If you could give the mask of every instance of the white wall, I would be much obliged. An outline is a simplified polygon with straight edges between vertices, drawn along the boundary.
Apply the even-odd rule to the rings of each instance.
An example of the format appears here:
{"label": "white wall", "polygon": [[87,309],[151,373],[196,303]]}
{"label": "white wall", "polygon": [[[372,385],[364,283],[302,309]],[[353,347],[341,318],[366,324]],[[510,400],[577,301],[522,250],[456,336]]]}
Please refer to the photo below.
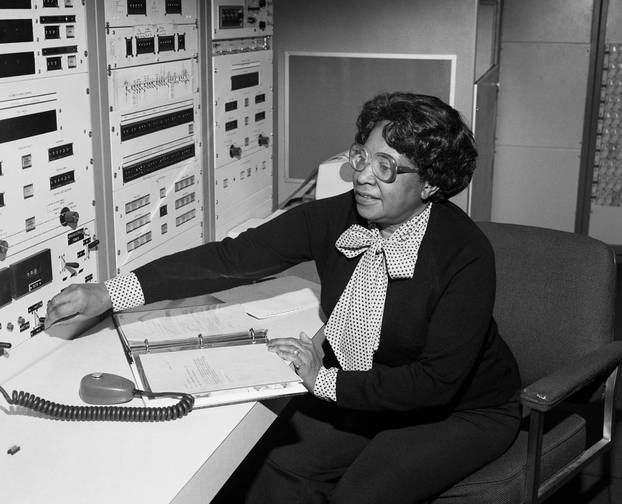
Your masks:
{"label": "white wall", "polygon": [[583,123],[589,61],[592,0],[505,0],[504,4],[500,59],[501,65],[494,180],[493,184],[492,221],[540,226],[569,231],[574,231]]}

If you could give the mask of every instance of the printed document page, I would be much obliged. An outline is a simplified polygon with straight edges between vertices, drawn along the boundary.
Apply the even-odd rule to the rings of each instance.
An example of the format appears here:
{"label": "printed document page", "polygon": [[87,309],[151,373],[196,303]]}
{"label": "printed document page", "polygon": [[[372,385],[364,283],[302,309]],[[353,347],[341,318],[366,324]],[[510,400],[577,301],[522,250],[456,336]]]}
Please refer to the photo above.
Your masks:
{"label": "printed document page", "polygon": [[244,345],[142,354],[138,358],[143,369],[148,388],[154,392],[176,391],[197,394],[238,388],[263,386],[291,382],[300,382],[301,380],[285,361],[273,352],[268,351],[265,344],[246,344]]}

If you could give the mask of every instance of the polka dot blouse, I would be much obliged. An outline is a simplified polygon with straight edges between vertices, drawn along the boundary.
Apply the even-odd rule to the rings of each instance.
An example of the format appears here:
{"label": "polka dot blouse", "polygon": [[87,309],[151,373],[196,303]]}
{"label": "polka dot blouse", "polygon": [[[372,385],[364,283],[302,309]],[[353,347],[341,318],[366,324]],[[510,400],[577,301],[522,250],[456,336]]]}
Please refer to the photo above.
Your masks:
{"label": "polka dot blouse", "polygon": [[112,302],[114,312],[136,307],[145,304],[145,300],[142,288],[135,274],[133,272],[120,275],[104,282]]}
{"label": "polka dot blouse", "polygon": [[[343,370],[368,370],[372,368],[373,356],[379,345],[384,306],[389,278],[413,278],[419,248],[426,231],[432,205],[428,204],[422,212],[403,224],[387,239],[382,237],[379,229],[374,224],[368,229],[358,225],[352,225],[337,239],[336,246],[347,257],[352,258],[363,254],[354,272],[332,313],[326,326],[325,333]],[[321,368],[314,386],[314,394],[324,399],[336,401],[336,390],[337,368],[326,369]]]}

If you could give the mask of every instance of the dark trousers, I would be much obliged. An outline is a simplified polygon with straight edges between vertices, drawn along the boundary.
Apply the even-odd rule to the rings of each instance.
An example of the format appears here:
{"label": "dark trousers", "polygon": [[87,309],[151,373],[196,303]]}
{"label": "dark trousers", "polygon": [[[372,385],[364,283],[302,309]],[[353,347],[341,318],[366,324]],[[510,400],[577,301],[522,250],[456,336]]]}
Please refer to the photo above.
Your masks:
{"label": "dark trousers", "polygon": [[313,504],[320,503],[347,504],[408,503],[425,502],[503,453],[515,438],[519,428],[520,414],[518,403],[512,402],[500,407],[435,414],[373,414],[345,410],[310,396],[293,399],[288,412],[283,413],[255,452],[261,454],[262,462],[246,496],[246,504]]}

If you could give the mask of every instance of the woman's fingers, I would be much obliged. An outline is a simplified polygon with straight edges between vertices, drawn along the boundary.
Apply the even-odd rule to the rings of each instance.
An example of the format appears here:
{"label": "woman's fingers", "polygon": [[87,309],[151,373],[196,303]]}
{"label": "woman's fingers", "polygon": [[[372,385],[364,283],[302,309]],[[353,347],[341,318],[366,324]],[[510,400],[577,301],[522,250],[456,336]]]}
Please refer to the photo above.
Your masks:
{"label": "woman's fingers", "polygon": [[308,364],[308,362],[311,360],[307,358],[304,346],[297,338],[276,338],[268,341],[268,350],[275,352],[284,360],[292,363],[297,372],[302,367]]}
{"label": "woman's fingers", "polygon": [[47,328],[54,324],[65,322],[72,320],[74,316],[78,315],[80,311],[79,303],[75,300],[74,289],[68,288],[53,297],[47,304],[45,327]]}
{"label": "woman's fingers", "polygon": [[104,284],[89,284],[73,284],[64,289],[53,297],[47,304],[45,327],[47,328],[54,324],[69,323],[90,318],[99,315],[112,307],[112,303]]}
{"label": "woman's fingers", "polygon": [[304,333],[300,333],[300,338],[276,338],[268,342],[268,350],[276,352],[281,358],[292,363],[297,373],[303,380],[303,382],[309,391],[313,392],[316,377],[322,364],[323,353],[314,346],[313,340]]}
{"label": "woman's fingers", "polygon": [[276,344],[268,343],[268,350],[275,352],[283,359],[292,361],[295,359],[300,358],[304,351],[300,348],[291,344],[286,343],[284,344],[280,343]]}
{"label": "woman's fingers", "polygon": [[280,348],[287,349],[293,351],[297,350],[302,351],[306,349],[309,350],[312,348],[313,344],[311,339],[303,332],[300,333],[300,338],[276,338],[269,340],[268,347]]}

